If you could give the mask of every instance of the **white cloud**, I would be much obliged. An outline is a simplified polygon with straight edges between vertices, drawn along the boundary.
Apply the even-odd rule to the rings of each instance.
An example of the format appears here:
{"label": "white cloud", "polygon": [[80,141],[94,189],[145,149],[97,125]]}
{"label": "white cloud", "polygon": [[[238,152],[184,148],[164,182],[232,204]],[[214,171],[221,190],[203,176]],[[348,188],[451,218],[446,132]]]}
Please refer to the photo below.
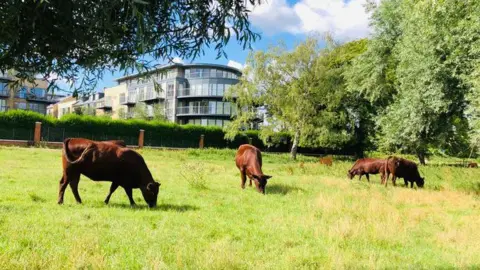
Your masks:
{"label": "white cloud", "polygon": [[259,6],[254,7],[251,16],[252,23],[266,34],[273,34],[281,32],[287,32],[293,34],[303,34],[311,32],[319,32],[323,33],[328,31],[333,33],[336,38],[343,40],[348,40],[355,39],[367,36],[370,32],[369,25],[369,16],[366,12],[364,6],[367,0],[300,0],[295,4],[291,6],[284,0],[271,0]]}
{"label": "white cloud", "polygon": [[239,69],[240,70],[242,70],[244,67],[244,65],[238,62],[231,60],[229,60],[227,64],[227,66],[228,66]]}
{"label": "white cloud", "polygon": [[174,57],[172,61],[174,63],[184,63],[183,59],[182,59],[178,57]]}

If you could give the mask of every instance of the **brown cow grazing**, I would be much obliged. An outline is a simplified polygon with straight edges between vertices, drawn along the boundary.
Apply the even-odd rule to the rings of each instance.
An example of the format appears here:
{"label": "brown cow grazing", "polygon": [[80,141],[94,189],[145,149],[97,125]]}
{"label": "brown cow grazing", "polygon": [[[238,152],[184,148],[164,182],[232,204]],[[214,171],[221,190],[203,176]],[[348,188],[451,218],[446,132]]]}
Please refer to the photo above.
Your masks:
{"label": "brown cow grazing", "polygon": [[78,185],[81,173],[94,181],[108,181],[112,182],[109,193],[104,202],[108,204],[110,198],[113,193],[119,186],[123,187],[129,199],[132,206],[135,205],[132,195],[132,189],[136,188],[140,188],[143,196],[150,208],[156,205],[160,184],[155,182],[142,156],[129,148],[121,147],[117,144],[110,141],[104,142],[99,142],[78,138],[64,140],[62,159],[63,169],[63,175],[60,181],[59,190],[58,203],[62,204],[66,187],[69,183],[77,203],[82,202],[78,192]]}
{"label": "brown cow grazing", "polygon": [[237,168],[240,170],[241,176],[241,186],[244,190],[246,181],[246,176],[248,176],[250,181],[248,185],[252,186],[252,179],[254,180],[257,191],[261,193],[265,194],[265,188],[268,180],[272,177],[262,173],[262,160],[261,153],[259,149],[251,145],[247,144],[242,144],[239,148],[236,154],[236,158],[235,159]]}
{"label": "brown cow grazing", "polygon": [[469,164],[468,162],[467,168],[478,168],[478,164],[475,162],[470,162]]}
{"label": "brown cow grazing", "polygon": [[366,175],[367,180],[370,181],[369,179],[369,175],[372,174],[376,174],[380,173],[381,175],[381,180],[383,184],[385,173],[384,168],[385,164],[385,160],[381,159],[371,158],[363,158],[357,160],[352,167],[348,172],[348,175],[349,179],[353,179],[354,175],[359,175],[359,181],[363,177],[361,176]]}
{"label": "brown cow grazing", "polygon": [[389,174],[392,173],[392,181],[394,186],[396,186],[396,178],[398,177],[404,179],[405,187],[408,187],[408,182],[410,182],[410,187],[413,188],[414,181],[418,187],[423,188],[424,186],[424,179],[420,175],[416,163],[405,159],[389,156],[385,161],[385,173],[386,175],[385,184],[386,187],[388,183]]}

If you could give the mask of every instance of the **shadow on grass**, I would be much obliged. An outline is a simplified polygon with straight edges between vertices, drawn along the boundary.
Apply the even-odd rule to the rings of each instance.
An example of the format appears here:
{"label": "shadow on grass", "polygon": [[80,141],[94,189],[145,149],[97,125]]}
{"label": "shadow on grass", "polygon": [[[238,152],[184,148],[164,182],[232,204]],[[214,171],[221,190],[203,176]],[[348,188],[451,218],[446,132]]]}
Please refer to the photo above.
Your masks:
{"label": "shadow on grass", "polygon": [[130,206],[129,204],[111,203],[107,204],[109,205],[103,205],[103,207],[120,208],[135,210],[143,210],[147,209],[151,211],[169,211],[180,212],[195,211],[199,210],[199,208],[195,206],[185,204],[181,205],[168,204],[160,204],[153,208],[149,208],[147,205],[143,204],[138,204],[134,206]]}
{"label": "shadow on grass", "polygon": [[270,185],[267,185],[266,190],[266,194],[276,194],[285,195],[291,192],[300,191],[304,192],[304,189],[298,187],[280,184],[274,184]]}

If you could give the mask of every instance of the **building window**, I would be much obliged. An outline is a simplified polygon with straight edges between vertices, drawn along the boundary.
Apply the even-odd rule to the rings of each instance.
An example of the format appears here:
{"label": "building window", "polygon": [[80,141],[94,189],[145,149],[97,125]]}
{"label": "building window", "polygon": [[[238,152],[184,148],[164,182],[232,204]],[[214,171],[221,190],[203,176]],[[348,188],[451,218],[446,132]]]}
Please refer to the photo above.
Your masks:
{"label": "building window", "polygon": [[217,87],[217,95],[219,96],[223,96],[224,94],[224,86],[226,85],[222,84],[218,84]]}
{"label": "building window", "polygon": [[3,112],[7,111],[7,105],[6,100],[0,99],[0,112]]}
{"label": "building window", "polygon": [[33,88],[31,89],[30,90],[30,94],[34,95],[36,97],[45,97],[46,91],[45,89],[39,88]]}
{"label": "building window", "polygon": [[27,87],[23,86],[22,86],[20,90],[17,92],[16,97],[20,98],[24,98],[25,100],[27,93]]}
{"label": "building window", "polygon": [[26,103],[24,102],[15,102],[15,108],[18,109],[22,110],[26,110],[27,106],[26,108]]}

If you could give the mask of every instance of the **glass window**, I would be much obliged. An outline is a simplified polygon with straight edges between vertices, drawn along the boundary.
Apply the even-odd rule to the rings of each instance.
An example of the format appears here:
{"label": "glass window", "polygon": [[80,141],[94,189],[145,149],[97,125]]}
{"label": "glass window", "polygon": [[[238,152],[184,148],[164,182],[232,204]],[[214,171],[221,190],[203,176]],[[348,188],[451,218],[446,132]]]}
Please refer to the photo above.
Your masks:
{"label": "glass window", "polygon": [[224,114],[229,115],[230,115],[231,111],[231,104],[229,102],[225,102],[224,105]]}
{"label": "glass window", "polygon": [[215,119],[208,119],[208,126],[215,126]]}
{"label": "glass window", "polygon": [[7,111],[7,107],[6,100],[0,99],[0,111],[3,112]]}
{"label": "glass window", "polygon": [[216,69],[211,69],[210,72],[210,76],[208,77],[216,77]]}
{"label": "glass window", "polygon": [[209,108],[208,113],[211,114],[215,114],[216,112],[216,102],[214,101],[210,101],[208,107],[209,105]]}
{"label": "glass window", "polygon": [[216,77],[221,78],[223,74],[222,70],[217,70],[215,78]]}
{"label": "glass window", "polygon": [[25,110],[26,108],[26,103],[24,102],[15,102],[15,107],[16,109],[20,109]]}
{"label": "glass window", "polygon": [[214,96],[216,95],[217,87],[216,88],[217,84],[210,84],[210,88],[209,95]]}
{"label": "glass window", "polygon": [[208,95],[208,85],[209,84],[206,83],[202,84],[202,95]]}
{"label": "glass window", "polygon": [[27,91],[27,87],[24,86],[18,91],[17,96],[17,97],[22,98],[26,98]]}
{"label": "glass window", "polygon": [[37,97],[44,97],[46,92],[45,89],[39,88],[32,88],[30,91],[31,94]]}
{"label": "glass window", "polygon": [[216,109],[216,114],[222,114],[223,112],[223,102],[217,102]]}
{"label": "glass window", "polygon": [[224,84],[218,84],[217,87],[218,87],[217,90],[217,95],[219,96],[223,96],[224,94]]}
{"label": "glass window", "polygon": [[215,125],[220,127],[224,126],[222,125],[223,123],[222,122],[224,121],[220,120],[217,119]]}
{"label": "glass window", "polygon": [[201,125],[203,126],[207,126],[207,119],[201,119]]}
{"label": "glass window", "polygon": [[228,73],[230,72],[224,71],[223,72],[223,76],[224,78],[228,78]]}

